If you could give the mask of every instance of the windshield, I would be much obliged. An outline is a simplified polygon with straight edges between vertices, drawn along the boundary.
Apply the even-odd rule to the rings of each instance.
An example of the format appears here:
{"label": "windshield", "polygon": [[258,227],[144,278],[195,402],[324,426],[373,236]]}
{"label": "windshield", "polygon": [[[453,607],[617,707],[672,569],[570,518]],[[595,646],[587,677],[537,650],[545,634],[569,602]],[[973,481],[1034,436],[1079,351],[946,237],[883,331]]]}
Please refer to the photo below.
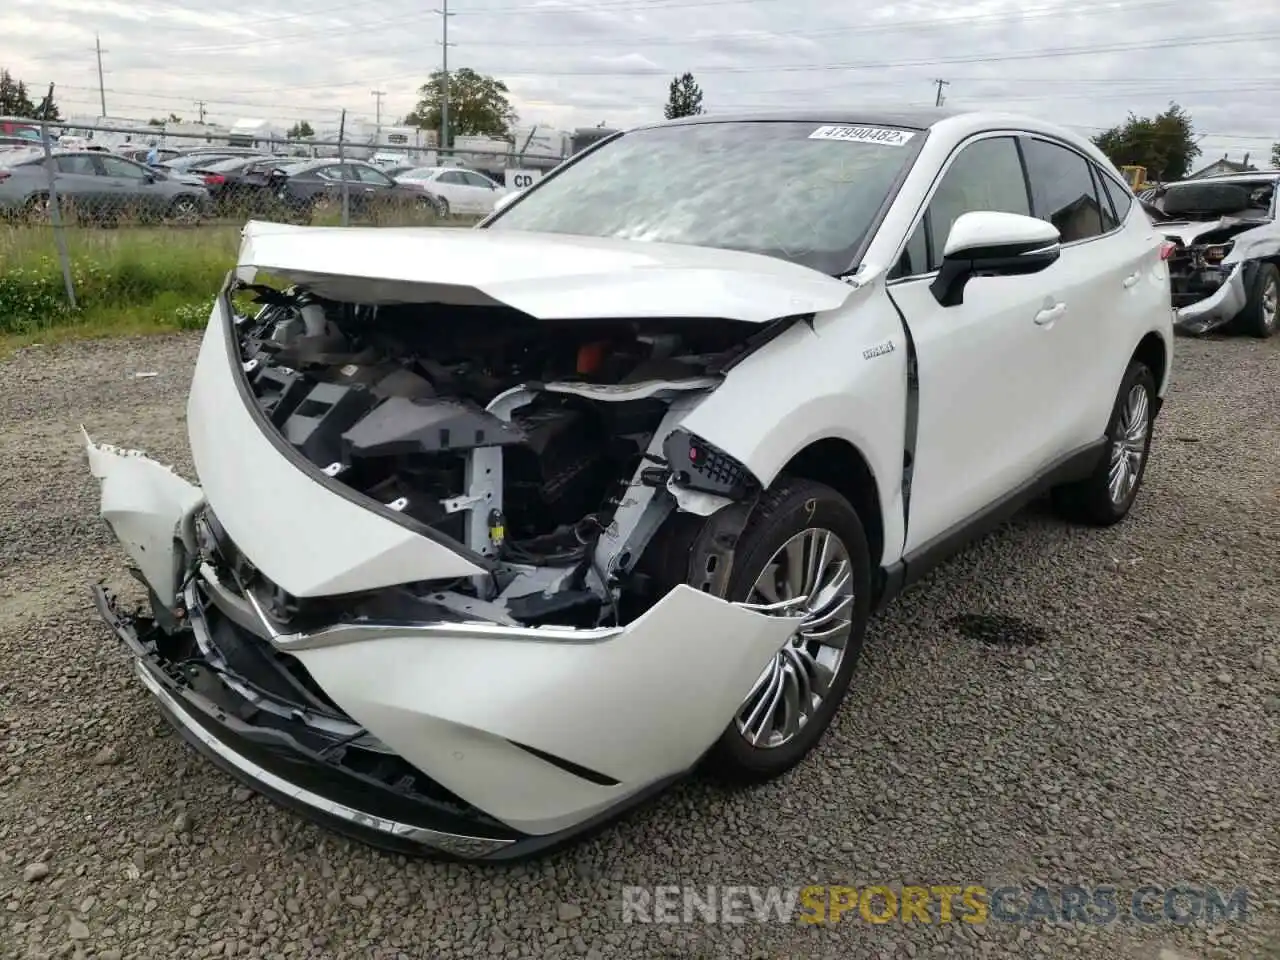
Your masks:
{"label": "windshield", "polygon": [[562,169],[501,213],[487,229],[535,231],[696,245],[761,253],[836,274],[846,271],[900,172],[909,164],[924,136],[918,132],[788,121],[704,122],[629,131]]}

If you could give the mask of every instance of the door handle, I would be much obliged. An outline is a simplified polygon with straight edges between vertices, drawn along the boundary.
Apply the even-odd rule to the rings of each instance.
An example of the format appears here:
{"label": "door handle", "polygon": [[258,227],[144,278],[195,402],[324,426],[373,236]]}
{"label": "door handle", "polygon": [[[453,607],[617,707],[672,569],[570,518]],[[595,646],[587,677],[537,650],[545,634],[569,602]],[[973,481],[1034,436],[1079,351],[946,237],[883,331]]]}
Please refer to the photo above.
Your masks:
{"label": "door handle", "polygon": [[1124,279],[1123,286],[1127,289],[1131,288],[1139,282],[1141,278],[1140,272],[1135,272]]}
{"label": "door handle", "polygon": [[1050,325],[1064,315],[1067,309],[1067,304],[1060,302],[1051,307],[1039,311],[1035,316],[1035,324],[1043,326]]}

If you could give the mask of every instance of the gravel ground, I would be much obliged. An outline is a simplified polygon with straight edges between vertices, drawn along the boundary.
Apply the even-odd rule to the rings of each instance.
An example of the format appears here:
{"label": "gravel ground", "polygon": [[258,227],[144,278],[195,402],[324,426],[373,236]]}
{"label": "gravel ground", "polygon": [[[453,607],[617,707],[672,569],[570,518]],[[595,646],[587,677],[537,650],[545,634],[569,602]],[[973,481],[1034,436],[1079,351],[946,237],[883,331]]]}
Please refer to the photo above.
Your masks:
{"label": "gravel ground", "polygon": [[[1071,530],[1037,507],[930,578],[875,624],[853,694],[821,750],[785,781],[738,794],[693,781],[601,835],[551,859],[523,867],[485,868],[402,861],[330,836],[230,783],[169,733],[89,603],[85,583],[104,575],[126,584],[119,556],[96,517],[96,493],[77,444],[79,423],[100,439],[142,447],[188,471],[182,404],[197,341],[194,337],[29,349],[0,364],[0,928],[0,956],[373,958],[532,957],[1280,957],[1280,824],[1276,735],[1280,720],[1280,341],[1180,341],[1174,389],[1159,427],[1145,489],[1129,522],[1108,532]],[[625,924],[620,921],[620,885],[955,883],[1031,882],[1054,885],[1200,882],[1252,888],[1248,922],[1216,926],[926,925]],[[983,640],[987,616],[1004,616],[1002,643]]]}

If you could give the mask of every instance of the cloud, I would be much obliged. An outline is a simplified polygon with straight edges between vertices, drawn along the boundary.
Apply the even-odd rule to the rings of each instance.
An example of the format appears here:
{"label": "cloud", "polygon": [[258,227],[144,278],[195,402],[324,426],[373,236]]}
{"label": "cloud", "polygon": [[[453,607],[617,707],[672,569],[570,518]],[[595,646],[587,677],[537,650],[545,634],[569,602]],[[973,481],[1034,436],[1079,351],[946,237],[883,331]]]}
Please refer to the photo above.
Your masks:
{"label": "cloud", "polygon": [[[1280,131],[1274,112],[1274,88],[1280,73],[1280,29],[1237,0],[1202,0],[1190,14],[1183,0],[915,0],[866,8],[800,0],[451,0],[449,62],[505,79],[524,123],[570,127],[602,123],[624,126],[659,118],[670,79],[688,69],[699,79],[708,111],[932,103],[941,77],[949,105],[1036,113],[1093,133],[1135,113],[1156,113],[1174,99],[1188,109],[1201,133],[1205,157],[1266,155]],[[228,123],[243,116],[331,125],[344,107],[352,119],[374,120],[374,90],[382,90],[383,121],[411,110],[417,88],[441,61],[442,18],[427,6],[396,0],[368,9],[329,0],[303,13],[284,0],[229,0],[212,7],[189,0],[138,5],[119,0],[9,0],[0,16],[0,34],[10,38],[4,65],[36,90],[56,81],[64,114],[95,116],[99,113],[94,35],[101,35],[108,112],[114,116],[195,115],[202,100],[209,120]]]}

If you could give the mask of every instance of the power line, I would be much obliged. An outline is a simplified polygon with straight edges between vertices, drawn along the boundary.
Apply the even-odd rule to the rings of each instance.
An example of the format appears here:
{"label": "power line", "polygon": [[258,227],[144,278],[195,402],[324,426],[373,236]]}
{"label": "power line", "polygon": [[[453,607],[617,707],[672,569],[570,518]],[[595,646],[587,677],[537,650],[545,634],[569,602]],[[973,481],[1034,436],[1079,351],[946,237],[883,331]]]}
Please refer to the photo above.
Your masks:
{"label": "power line", "polygon": [[937,79],[933,81],[936,85],[937,89],[935,100],[935,107],[941,107],[944,102],[943,88],[949,85],[949,81],[942,79]]}
{"label": "power line", "polygon": [[[995,13],[965,15],[942,19],[902,20],[815,29],[809,28],[782,31],[722,32],[697,36],[672,36],[668,33],[625,38],[627,46],[682,46],[741,40],[784,38],[824,38],[836,35],[859,34],[875,34],[909,29],[913,32],[933,30],[950,30],[960,26],[983,26],[1063,15],[1065,9],[1060,6],[1031,8],[1012,15]],[[599,47],[600,41],[596,39],[573,41],[507,41],[479,38],[465,41],[469,47],[538,48]],[[1184,6],[1182,0],[1135,0],[1126,4],[1125,10]],[[1115,1],[1083,3],[1070,7],[1072,15],[1098,11],[1114,11]],[[554,7],[546,10],[557,11],[566,8]],[[464,14],[472,11],[459,11]]]}
{"label": "power line", "polygon": [[[964,98],[965,101],[1003,99],[1043,100],[1050,102],[1066,99],[1119,100],[1144,96],[1164,95],[1167,78],[1133,78],[1132,83],[1146,83],[1145,87],[1131,87],[1084,93],[1058,93],[1029,98],[1016,94],[1009,98],[998,92],[978,92]],[[304,104],[276,100],[268,101],[232,98],[210,98],[194,101],[203,105],[243,107],[268,111],[283,110],[324,113],[332,109],[316,103]],[[1276,80],[1270,77],[1238,78],[1235,84],[1201,88],[1186,85],[1189,78],[1179,78],[1182,94],[1189,96],[1204,94],[1266,92],[1274,89]],[[838,102],[839,94],[826,87],[770,87],[745,93],[747,98],[790,97],[793,105],[795,97],[810,94],[829,104]],[[158,94],[140,90],[107,88],[115,96],[163,103],[192,102],[189,97],[179,94]],[[909,90],[919,84],[918,78],[892,81],[877,81],[859,85],[860,89]],[[973,78],[956,78],[969,87],[995,83],[1039,82],[1034,78]],[[751,99],[726,103],[723,109],[750,109],[764,102]],[[618,97],[620,104],[644,105],[651,102],[651,97]],[[59,85],[61,91],[92,91],[96,88],[71,85]],[[777,109],[780,105],[772,104],[765,108]]]}
{"label": "power line", "polygon": [[[819,30],[807,29],[770,33],[773,37],[818,37],[836,34],[874,34],[907,29],[913,30],[952,29],[957,26],[1017,22],[1027,19],[1062,15],[1064,7],[1043,6],[1012,14],[976,14],[940,19],[894,21],[880,24],[863,24]],[[208,53],[271,46],[302,40],[321,41],[327,39],[345,42],[349,37],[385,27],[420,21],[424,14],[420,12],[386,17],[371,21],[314,28],[296,33],[279,34],[262,38],[172,48],[167,53]],[[672,38],[668,33],[647,37],[626,38],[627,45],[679,46],[735,39],[734,35]],[[662,0],[636,9],[660,11],[724,5],[776,2],[780,0]],[[562,42],[498,41],[478,37],[467,46],[517,48],[595,46],[599,41]],[[1126,5],[1126,10],[1181,6],[1179,0],[1134,0]],[[1114,2],[1092,2],[1071,7],[1071,14],[1114,10]],[[575,7],[534,5],[523,9],[539,12],[543,16],[579,9]],[[509,12],[508,8],[452,11],[450,16],[468,16],[489,12]],[[379,54],[417,51],[417,44],[382,49]],[[607,4],[598,4],[580,9],[613,9]],[[628,0],[628,8],[634,7],[634,0]]]}
{"label": "power line", "polygon": [[[1199,47],[1271,41],[1280,38],[1280,32],[1258,33],[1251,32],[1197,37],[1173,37],[1144,42],[1093,45],[1004,53],[995,53],[897,61],[781,64],[742,66],[702,67],[699,75],[801,72],[815,72],[880,70],[948,64],[979,64],[1042,60],[1156,49],[1170,49],[1193,46]],[[582,76],[613,78],[670,76],[670,68],[616,70],[502,71],[505,77],[536,78]],[[289,91],[328,90],[368,83],[370,78],[357,80],[290,86]],[[376,77],[373,82],[382,83],[421,79],[421,72]],[[282,88],[278,86],[234,91],[245,94],[277,94]],[[1179,83],[1185,82],[1185,78],[1176,78]]]}

